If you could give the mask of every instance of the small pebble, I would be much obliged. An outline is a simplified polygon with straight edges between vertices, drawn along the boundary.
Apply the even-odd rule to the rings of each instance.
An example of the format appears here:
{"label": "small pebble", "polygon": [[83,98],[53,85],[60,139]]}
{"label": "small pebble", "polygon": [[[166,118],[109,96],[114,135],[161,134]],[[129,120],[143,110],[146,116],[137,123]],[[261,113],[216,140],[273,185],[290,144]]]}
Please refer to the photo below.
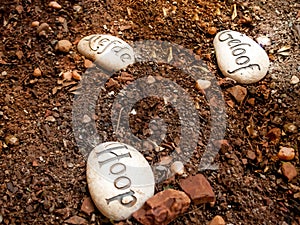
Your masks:
{"label": "small pebble", "polygon": [[217,215],[218,216],[215,216],[209,224],[210,225],[225,225],[226,224],[224,220],[221,216]]}
{"label": "small pebble", "polygon": [[283,127],[285,132],[292,133],[297,133],[298,129],[297,126],[292,123],[288,123],[283,126],[285,127]]}
{"label": "small pebble", "polygon": [[227,89],[227,90],[235,99],[238,103],[242,103],[245,98],[247,95],[247,88],[243,87],[239,85],[237,85],[232,87]]}
{"label": "small pebble", "polygon": [[95,207],[91,199],[92,198],[87,197],[86,198],[85,197],[81,206],[81,211],[82,211],[88,215],[90,215],[95,211]]}
{"label": "small pebble", "polygon": [[31,27],[38,27],[40,23],[38,22],[40,21],[34,21],[31,23]]}
{"label": "small pebble", "polygon": [[159,162],[159,165],[167,165],[171,163],[173,159],[173,157],[169,156],[165,156],[161,157],[161,158]]}
{"label": "small pebble", "polygon": [[50,29],[50,28],[49,24],[45,23],[43,23],[39,25],[37,29],[37,33],[39,33],[43,31],[49,31]]}
{"label": "small pebble", "polygon": [[91,61],[87,59],[85,59],[84,62],[84,67],[86,68],[90,68],[95,67],[95,64]]}
{"label": "small pebble", "polygon": [[6,76],[7,75],[7,71],[3,71],[1,74],[2,76]]}
{"label": "small pebble", "polygon": [[17,8],[16,9],[19,14],[21,14],[24,10],[23,6],[19,5],[15,7]]}
{"label": "small pebble", "polygon": [[24,55],[22,51],[18,50],[17,52],[16,50],[16,55],[20,61]]}
{"label": "small pebble", "polygon": [[42,75],[42,71],[38,68],[36,68],[33,73],[33,76],[36,77],[41,77]]}
{"label": "small pebble", "polygon": [[293,75],[290,82],[291,84],[295,84],[299,83],[300,80],[299,79],[297,76]]}
{"label": "small pebble", "polygon": [[75,80],[80,81],[81,79],[81,75],[75,70],[73,71],[72,72],[72,78]]}
{"label": "small pebble", "polygon": [[215,27],[209,27],[207,31],[210,35],[215,35],[217,32],[217,28]]}
{"label": "small pebble", "polygon": [[68,53],[70,50],[72,46],[72,43],[68,40],[62,40],[58,41],[58,42],[56,46],[56,50],[60,51],[61,52]]}
{"label": "small pebble", "polygon": [[12,135],[8,135],[5,137],[5,141],[6,145],[14,145],[14,146],[19,144],[19,142],[18,138]]}
{"label": "small pebble", "polygon": [[73,9],[77,12],[81,12],[82,11],[82,7],[78,5],[74,5],[76,6],[73,6]]}
{"label": "small pebble", "polygon": [[268,37],[264,36],[260,36],[256,38],[256,40],[258,43],[259,44],[262,46],[267,46],[271,45],[271,41]]}
{"label": "small pebble", "polygon": [[55,1],[51,1],[48,6],[55,9],[60,9],[63,7]]}
{"label": "small pebble", "polygon": [[293,160],[295,156],[295,150],[292,148],[285,147],[281,146],[278,154],[278,158],[282,160],[287,160],[285,161]]}
{"label": "small pebble", "polygon": [[62,75],[63,80],[70,81],[71,80],[73,75],[72,76],[72,72],[68,71],[66,73],[65,71]]}
{"label": "small pebble", "polygon": [[82,121],[83,123],[87,123],[91,122],[91,118],[87,115],[84,115]]}
{"label": "small pebble", "polygon": [[203,90],[204,90],[210,87],[211,86],[211,82],[207,80],[198,79],[196,82],[196,86],[195,84],[196,89],[200,91]]}
{"label": "small pebble", "polygon": [[155,78],[152,76],[148,76],[147,79],[147,83],[150,84],[151,84],[155,82]]}
{"label": "small pebble", "polygon": [[47,116],[45,120],[49,122],[54,122],[57,120],[53,117],[55,116],[48,116],[48,118]]}
{"label": "small pebble", "polygon": [[183,163],[180,161],[175,161],[171,166],[171,168],[170,168],[172,172],[172,173],[180,175],[184,174],[184,172],[185,172]]}

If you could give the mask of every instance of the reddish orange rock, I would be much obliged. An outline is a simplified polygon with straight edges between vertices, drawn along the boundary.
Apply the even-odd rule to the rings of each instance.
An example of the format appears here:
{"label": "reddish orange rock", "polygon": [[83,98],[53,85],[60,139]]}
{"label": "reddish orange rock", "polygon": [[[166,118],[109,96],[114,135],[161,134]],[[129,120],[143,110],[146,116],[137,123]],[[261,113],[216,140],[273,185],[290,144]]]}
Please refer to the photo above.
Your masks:
{"label": "reddish orange rock", "polygon": [[215,35],[217,32],[217,28],[215,27],[209,27],[207,30],[207,32],[211,35]]}
{"label": "reddish orange rock", "polygon": [[293,148],[283,147],[281,146],[279,151],[278,156],[279,159],[288,161],[294,159],[295,155],[295,150]]}
{"label": "reddish orange rock", "polygon": [[190,176],[185,179],[180,180],[180,186],[183,190],[191,199],[196,205],[199,204],[214,202],[216,200],[215,195],[210,184],[206,178],[202,174],[198,174],[194,176]]}
{"label": "reddish orange rock", "polygon": [[281,169],[283,174],[288,180],[289,181],[293,180],[297,175],[297,171],[294,165],[289,162],[285,163],[283,163]]}
{"label": "reddish orange rock", "polygon": [[144,225],[167,225],[179,215],[187,211],[189,207],[190,203],[190,199],[184,192],[171,189],[166,190],[158,193],[146,201],[143,207],[134,213],[133,212],[133,217],[138,221]]}
{"label": "reddish orange rock", "polygon": [[247,95],[247,88],[243,87],[239,85],[237,85],[235,86],[227,89],[227,90],[235,99],[238,103],[242,103],[245,98]]}
{"label": "reddish orange rock", "polygon": [[87,59],[85,59],[84,62],[84,67],[87,68],[91,68],[95,67],[95,64],[91,61]]}

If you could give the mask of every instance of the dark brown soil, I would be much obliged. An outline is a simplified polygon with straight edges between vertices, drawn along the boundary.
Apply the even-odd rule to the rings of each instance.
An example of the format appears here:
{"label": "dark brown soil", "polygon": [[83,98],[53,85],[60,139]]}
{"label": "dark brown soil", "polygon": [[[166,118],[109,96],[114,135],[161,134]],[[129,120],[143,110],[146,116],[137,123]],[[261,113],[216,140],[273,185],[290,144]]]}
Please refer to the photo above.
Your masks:
{"label": "dark brown soil", "polygon": [[[61,82],[61,72],[77,69],[81,75],[86,73],[84,58],[77,52],[76,45],[83,36],[97,33],[115,35],[130,43],[146,39],[166,41],[180,45],[194,53],[206,64],[220,86],[226,105],[226,130],[224,139],[230,144],[221,149],[215,160],[219,165],[219,169],[202,171],[211,183],[217,198],[215,205],[191,205],[188,212],[170,224],[207,224],[216,215],[221,215],[228,224],[259,224],[300,225],[300,175],[289,182],[282,174],[280,169],[283,162],[276,157],[280,146],[293,147],[297,155],[291,162],[300,174],[300,159],[299,155],[300,137],[300,84],[290,84],[292,76],[300,76],[300,4],[298,0],[246,1],[197,0],[161,1],[130,1],[112,0],[60,1],[62,9],[54,9],[48,6],[49,1],[19,0],[1,0],[0,9],[1,38],[0,49],[0,224],[64,224],[67,219],[75,215],[84,218],[87,224],[115,224],[96,211],[89,216],[80,210],[85,197],[89,197],[85,172],[86,165],[85,154],[96,143],[82,145],[74,134],[74,123],[84,118],[71,118],[75,100],[80,104],[79,81]],[[199,164],[210,134],[210,107],[218,107],[217,100],[207,101],[204,94],[194,89],[194,82],[189,75],[166,64],[138,63],[113,75],[113,81],[106,83],[96,102],[94,115],[90,115],[96,122],[96,129],[100,138],[97,142],[112,141],[126,141],[126,137],[113,132],[112,124],[117,123],[120,106],[116,106],[116,115],[110,119],[115,96],[136,79],[151,75],[157,79],[167,78],[177,83],[200,105],[197,110],[202,130],[198,140],[196,150],[185,157],[192,158],[186,165],[187,175],[199,173]],[[253,38],[263,35],[268,35],[273,43],[265,48],[272,62],[268,74],[261,82],[249,85],[241,85],[249,91],[245,100],[239,105],[226,89],[235,85],[232,81],[224,79],[217,66],[212,42],[214,37],[213,27],[218,30],[231,29],[242,32]],[[178,148],[180,123],[178,112],[157,93],[157,97],[148,98],[135,104],[136,115],[129,116],[130,132],[143,140],[167,123],[166,137],[161,144],[164,150],[157,152],[150,143],[140,142],[140,149],[151,165],[159,162],[163,157],[175,152],[174,159],[181,160]],[[74,45],[69,53],[60,53],[55,50],[56,42],[62,39],[70,40]],[[156,192],[170,187],[179,189],[177,176],[156,185]],[[48,23],[51,29],[41,36],[31,24],[35,20]],[[290,122],[297,126],[296,131],[290,132],[283,127]],[[34,68],[41,68],[42,77],[33,77]],[[155,124],[148,125],[153,118],[163,118]],[[269,133],[272,128],[278,128],[280,135]],[[133,218],[122,224],[138,224]],[[87,123],[84,130],[95,129]],[[99,85],[95,80],[87,80],[93,85]],[[12,136],[18,139],[14,144],[10,142]],[[149,89],[152,85],[146,85],[139,88]],[[80,6],[81,10],[77,11],[75,6]],[[237,13],[233,19],[234,7]],[[118,125],[123,126],[121,119]]]}

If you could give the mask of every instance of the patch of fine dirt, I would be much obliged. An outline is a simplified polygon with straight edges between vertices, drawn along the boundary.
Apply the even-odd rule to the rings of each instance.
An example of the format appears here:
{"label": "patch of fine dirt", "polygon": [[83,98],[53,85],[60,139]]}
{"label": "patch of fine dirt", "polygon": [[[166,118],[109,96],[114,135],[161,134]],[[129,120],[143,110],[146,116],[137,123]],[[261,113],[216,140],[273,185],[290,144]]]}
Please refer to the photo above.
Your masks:
{"label": "patch of fine dirt", "polygon": [[[81,91],[78,80],[62,81],[62,72],[76,70],[81,74],[86,73],[86,62],[76,49],[76,45],[82,37],[95,33],[115,35],[130,43],[147,39],[167,41],[180,45],[194,53],[205,63],[220,85],[226,104],[226,117],[227,125],[223,145],[215,161],[220,164],[218,170],[203,172],[210,182],[216,194],[217,199],[214,205],[191,205],[187,213],[178,218],[170,224],[207,224],[216,215],[221,215],[228,224],[291,225],[300,225],[300,175],[290,182],[282,175],[281,166],[284,162],[277,158],[280,146],[295,148],[296,156],[291,162],[300,173],[299,147],[300,143],[300,84],[291,84],[292,75],[300,78],[300,5],[298,0],[285,1],[281,0],[230,1],[212,0],[144,1],[140,0],[130,1],[113,0],[59,1],[63,9],[54,9],[48,6],[49,1],[7,0],[0,4],[1,43],[0,48],[0,224],[64,224],[67,219],[78,216],[82,224],[113,224],[96,210],[90,216],[81,210],[82,202],[89,196],[85,173],[86,161],[75,140],[72,124],[72,108],[75,94]],[[185,155],[192,160],[185,165],[188,175],[199,173],[198,166],[209,136],[210,107],[218,107],[216,102],[206,100],[205,95],[194,88],[194,82],[189,75],[169,65],[148,63],[138,63],[115,74],[102,89],[95,107],[94,119],[101,141],[122,140],[122,136],[117,137],[111,124],[118,123],[118,115],[110,118],[115,96],[134,80],[151,75],[157,79],[168,78],[183,88],[195,103],[202,128],[196,150],[190,155]],[[261,82],[242,86],[247,88],[247,95],[242,103],[237,103],[228,90],[234,83],[225,79],[217,67],[213,44],[214,33],[226,29],[241,31],[254,39],[264,34],[270,38],[271,44],[265,48],[272,63],[267,76]],[[173,152],[179,152],[180,123],[178,112],[160,96],[164,90],[158,90],[158,96],[145,99],[134,104],[136,112],[129,117],[131,132],[142,140],[166,125],[166,135],[162,144],[163,150],[157,152],[150,143],[142,142],[140,148],[150,164],[155,164]],[[61,53],[55,50],[56,41],[64,39],[71,41],[74,45],[69,53]],[[156,185],[156,192],[171,187],[179,190],[178,176]],[[37,33],[37,28],[32,26],[33,20],[48,24],[50,28]],[[40,68],[42,74],[38,77],[33,76],[33,70]],[[119,224],[138,224],[133,218]],[[90,129],[88,122],[90,118],[84,117],[77,120],[87,120],[86,129]],[[151,85],[141,85],[141,89],[152,89]],[[288,129],[290,123],[296,125],[295,129]],[[96,80],[88,80],[93,85],[97,85]],[[115,109],[119,112],[122,107],[117,105]],[[179,160],[180,154],[175,155]],[[123,121],[119,122],[121,128]]]}

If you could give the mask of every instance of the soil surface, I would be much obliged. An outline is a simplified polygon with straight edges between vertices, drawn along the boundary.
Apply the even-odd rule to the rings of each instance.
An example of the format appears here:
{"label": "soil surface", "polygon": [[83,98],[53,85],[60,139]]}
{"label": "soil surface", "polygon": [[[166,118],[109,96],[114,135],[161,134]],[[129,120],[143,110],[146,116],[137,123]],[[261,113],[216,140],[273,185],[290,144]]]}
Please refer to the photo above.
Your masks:
{"label": "soil surface", "polygon": [[[124,120],[119,115],[129,115],[130,132],[143,141],[136,146],[144,155],[151,165],[165,164],[169,160],[182,160],[186,157],[192,159],[185,164],[186,171],[185,176],[202,172],[210,182],[216,195],[216,204],[196,206],[192,204],[187,212],[170,224],[207,224],[216,215],[222,216],[228,224],[259,224],[300,225],[300,175],[288,182],[280,167],[286,162],[279,159],[277,155],[281,146],[294,148],[297,156],[289,162],[300,172],[300,83],[291,84],[292,76],[300,77],[300,3],[296,0],[249,1],[193,0],[166,1],[118,0],[59,1],[61,9],[48,7],[49,1],[19,0],[1,0],[0,9],[1,38],[0,51],[0,224],[117,224],[104,217],[97,209],[88,214],[81,209],[83,202],[89,195],[86,179],[86,153],[96,144],[83,139],[90,140],[90,130],[96,129],[100,138],[96,143],[108,141],[127,141]],[[87,72],[97,68],[87,69],[89,63],[77,52],[76,45],[82,37],[95,33],[115,35],[131,44],[148,39],[165,41],[179,45],[193,53],[197,61],[201,59],[216,80],[215,84],[220,88],[225,104],[223,113],[226,117],[225,136],[213,142],[216,148],[222,143],[220,151],[213,160],[220,166],[217,170],[199,170],[199,163],[206,150],[212,130],[210,121],[213,117],[210,108],[221,109],[217,98],[206,100],[206,93],[195,90],[195,82],[191,76],[166,63],[138,63],[114,74],[103,86],[96,101],[87,97],[81,98],[81,82],[74,80],[62,80],[62,72],[76,70],[84,77]],[[230,29],[244,33],[253,38],[265,35],[271,40],[270,45],[264,47],[269,56],[271,63],[267,76],[259,82],[251,85],[240,85],[247,89],[247,94],[243,102],[237,102],[228,89],[238,84],[223,77],[217,66],[213,44],[215,32]],[[190,95],[200,120],[201,131],[199,136],[187,135],[191,140],[196,139],[196,150],[190,153],[181,154],[184,148],[179,147],[180,137],[180,112],[164,99],[163,93],[169,90],[156,90],[158,95],[134,102],[136,92],[131,92],[125,105],[114,105],[114,99],[127,86],[139,78],[148,77],[145,84],[139,85],[139,90],[152,90],[150,75],[157,80],[170,79]],[[168,178],[169,174],[161,170],[156,172],[156,178],[160,181],[156,186],[156,192],[169,188],[180,189],[178,182],[181,177],[177,175]],[[56,50],[56,42],[63,39],[71,41],[73,45],[71,51],[63,53]],[[88,106],[94,104],[95,111],[91,114],[88,109],[82,109],[83,118],[76,118],[77,114],[72,112],[75,104],[82,104]],[[159,149],[145,138],[157,133],[163,140]],[[33,20],[48,24],[50,28],[38,32],[36,27],[32,27]],[[84,125],[81,137],[76,137],[74,130],[78,121]],[[99,85],[96,79],[87,78],[85,82],[89,82],[91,87]],[[133,218],[118,224],[138,224]],[[36,68],[41,70],[41,76],[33,76]],[[134,104],[134,114],[126,105]],[[98,79],[106,79],[105,74],[99,73]],[[166,127],[163,138],[159,130]],[[96,128],[89,124],[91,120],[96,122]],[[118,132],[114,131],[113,123],[118,125]],[[163,48],[157,51],[170,53]],[[197,125],[190,123],[191,130]],[[185,57],[184,61],[193,60]],[[186,106],[179,105],[180,110]]]}

